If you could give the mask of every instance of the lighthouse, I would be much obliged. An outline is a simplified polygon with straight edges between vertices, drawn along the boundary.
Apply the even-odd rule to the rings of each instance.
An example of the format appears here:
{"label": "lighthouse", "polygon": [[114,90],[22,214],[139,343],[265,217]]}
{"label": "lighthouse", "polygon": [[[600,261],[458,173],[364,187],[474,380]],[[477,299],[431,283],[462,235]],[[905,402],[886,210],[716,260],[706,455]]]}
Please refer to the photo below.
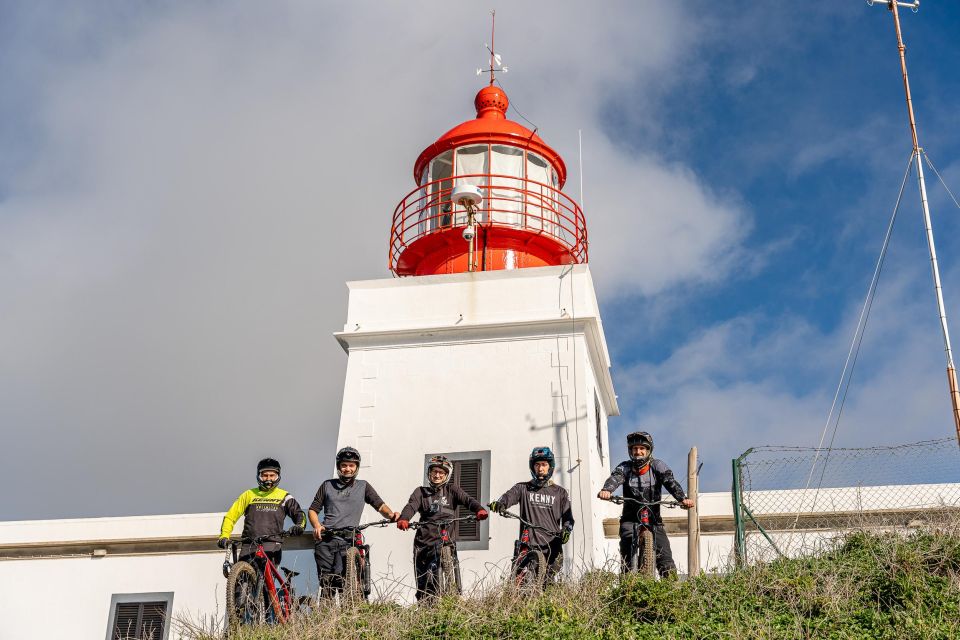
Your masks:
{"label": "lighthouse", "polygon": [[[507,117],[509,97],[492,79],[474,97],[475,117],[450,129],[420,152],[413,165],[414,188],[395,207],[390,228],[387,259],[393,278],[350,282],[346,325],[334,335],[348,355],[337,447],[353,446],[362,454],[360,477],[368,480],[393,507],[399,510],[415,487],[425,484],[424,465],[431,456],[441,454],[454,461],[454,481],[486,505],[518,481],[529,480],[528,457],[533,447],[550,446],[558,458],[553,479],[570,493],[576,526],[563,554],[567,569],[597,567],[617,557],[614,541],[605,539],[602,520],[609,507],[595,498],[611,464],[606,420],[619,412],[610,372],[610,361],[589,266],[587,223],[580,205],[563,191],[568,172],[562,157],[534,132]],[[488,521],[460,523],[457,534],[464,588],[499,579],[508,568],[518,530],[517,523],[492,514]],[[412,533],[368,528],[374,582],[403,600],[412,597]]]}

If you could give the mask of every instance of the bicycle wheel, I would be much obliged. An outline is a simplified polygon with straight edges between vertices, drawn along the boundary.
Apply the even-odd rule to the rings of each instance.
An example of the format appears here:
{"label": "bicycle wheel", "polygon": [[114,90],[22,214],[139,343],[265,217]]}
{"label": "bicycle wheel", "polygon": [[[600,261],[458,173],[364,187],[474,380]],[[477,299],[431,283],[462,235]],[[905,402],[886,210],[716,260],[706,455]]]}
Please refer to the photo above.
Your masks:
{"label": "bicycle wheel", "polygon": [[515,584],[520,591],[526,593],[533,593],[538,591],[542,588],[546,571],[546,561],[543,553],[538,550],[531,550],[519,559],[515,572]]}
{"label": "bicycle wheel", "polygon": [[226,590],[226,606],[229,627],[236,627],[242,624],[250,624],[262,622],[264,617],[264,605],[262,593],[262,585],[257,571],[250,563],[243,561],[235,563],[228,576]]}
{"label": "bicycle wheel", "polygon": [[354,547],[348,549],[345,555],[345,571],[342,597],[346,603],[355,604],[364,600],[364,595],[362,583],[362,566],[363,560],[358,549]]}
{"label": "bicycle wheel", "polygon": [[639,570],[642,576],[652,578],[656,578],[656,558],[652,533],[649,529],[644,527],[640,536],[639,542],[639,547],[637,555],[640,559],[640,565]]}
{"label": "bicycle wheel", "polygon": [[441,549],[439,579],[439,584],[438,595],[442,596],[460,594],[460,583],[457,573],[457,569],[452,549],[450,545],[444,545]]}

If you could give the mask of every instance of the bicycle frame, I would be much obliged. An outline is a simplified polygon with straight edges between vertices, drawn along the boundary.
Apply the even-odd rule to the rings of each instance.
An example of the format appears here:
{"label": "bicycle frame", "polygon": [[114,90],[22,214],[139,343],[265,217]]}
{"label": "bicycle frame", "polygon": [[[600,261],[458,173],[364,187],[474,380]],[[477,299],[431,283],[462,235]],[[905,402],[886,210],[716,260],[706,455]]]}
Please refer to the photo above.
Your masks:
{"label": "bicycle frame", "polygon": [[609,500],[615,504],[622,504],[625,502],[631,502],[640,505],[639,520],[632,522],[633,534],[631,544],[630,559],[639,554],[641,531],[645,529],[649,530],[653,534],[653,525],[651,521],[651,507],[658,504],[666,506],[669,508],[680,506],[680,502],[663,500],[648,502],[642,501],[623,496],[612,496]]}
{"label": "bicycle frame", "polygon": [[440,538],[433,548],[433,556],[429,570],[432,572],[439,572],[443,547],[449,547],[451,548],[456,574],[456,585],[458,593],[461,587],[459,572],[459,565],[456,542],[452,538],[449,531],[453,523],[461,521],[469,521],[476,520],[476,515],[469,515],[467,516],[450,518],[442,520],[437,520],[427,521],[421,520],[410,523],[410,529],[417,529],[427,526],[434,525],[440,527]]}
{"label": "bicycle frame", "polygon": [[[282,623],[286,623],[292,612],[293,596],[291,586],[276,565],[270,559],[262,546],[266,536],[252,540],[240,541],[231,541],[224,564],[224,573],[229,574],[228,564],[231,568],[238,560],[238,551],[242,544],[252,544],[255,548],[253,555],[259,562],[250,563],[258,573],[258,583],[255,591],[257,597],[261,597],[265,586],[276,619]],[[232,554],[232,563],[229,559]],[[280,589],[276,588],[279,582]]]}
{"label": "bicycle frame", "polygon": [[549,546],[531,545],[530,540],[530,529],[539,530],[553,537],[559,537],[562,532],[549,529],[530,523],[517,514],[505,510],[496,512],[501,516],[518,520],[524,527],[514,545],[513,569],[517,586],[520,586],[524,579],[525,564],[524,559],[534,549],[541,552],[545,561],[549,558]]}
{"label": "bicycle frame", "polygon": [[[362,531],[367,528],[373,526],[382,527],[392,523],[392,520],[383,520],[350,527],[326,528],[322,535],[327,535],[350,541],[350,548],[357,548],[360,559],[361,579],[361,588],[365,596],[369,596],[371,590],[370,581],[370,546],[366,544]],[[346,580],[346,566],[344,566],[344,575],[340,576],[342,580]]]}

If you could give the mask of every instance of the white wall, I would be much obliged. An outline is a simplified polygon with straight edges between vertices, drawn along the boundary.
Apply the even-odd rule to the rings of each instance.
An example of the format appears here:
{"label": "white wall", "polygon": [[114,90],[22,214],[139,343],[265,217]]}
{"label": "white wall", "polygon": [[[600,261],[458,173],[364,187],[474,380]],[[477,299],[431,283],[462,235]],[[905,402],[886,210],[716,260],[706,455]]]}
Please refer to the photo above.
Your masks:
{"label": "white wall", "polygon": [[[17,547],[37,554],[33,559],[0,559],[0,601],[3,605],[0,640],[59,638],[107,639],[112,594],[173,592],[173,618],[185,617],[197,622],[222,617],[225,585],[221,570],[224,554],[215,545],[221,514],[193,514],[187,515],[16,522],[0,522],[0,544],[7,550]],[[134,540],[156,545],[157,555],[109,555],[93,558],[89,552],[79,555],[84,548],[104,547]],[[210,550],[206,552],[162,553],[163,546],[207,537]],[[76,556],[40,557],[56,545],[75,546]]]}
{"label": "white wall", "polygon": [[[608,369],[609,363],[588,268],[562,267],[352,283],[347,325],[337,336],[349,353],[338,445],[359,448],[363,458],[361,473],[396,511],[402,508],[413,489],[423,484],[424,454],[490,450],[490,493],[482,499],[493,500],[515,483],[529,479],[528,456],[534,446],[550,446],[558,456],[555,480],[571,494],[577,526],[564,554],[576,565],[610,555],[611,543],[603,537],[603,514],[593,498],[609,471],[609,457],[600,458],[596,441],[595,389],[601,399],[603,450],[607,452],[605,417],[617,411]],[[412,533],[371,529],[369,533],[375,574],[384,574],[404,599],[409,599],[412,583]],[[493,515],[489,527],[489,550],[460,550],[464,583],[468,586],[508,565],[519,525]],[[370,509],[368,519],[378,517]]]}

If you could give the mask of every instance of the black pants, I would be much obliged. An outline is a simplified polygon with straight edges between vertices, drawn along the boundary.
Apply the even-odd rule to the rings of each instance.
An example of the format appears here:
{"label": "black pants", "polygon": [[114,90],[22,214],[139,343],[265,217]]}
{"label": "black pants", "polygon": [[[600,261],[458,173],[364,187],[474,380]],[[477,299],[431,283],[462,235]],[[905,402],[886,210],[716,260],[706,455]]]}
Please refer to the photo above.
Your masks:
{"label": "black pants", "polygon": [[[661,577],[676,573],[676,568],[667,534],[666,534],[662,524],[650,526],[653,536],[657,570]],[[626,521],[620,521],[620,554],[625,567],[628,563],[634,536],[634,523]],[[642,532],[642,528],[638,528],[638,532]]]}
{"label": "black pants", "polygon": [[[431,567],[436,563],[437,570],[440,571],[440,558],[436,557],[439,547],[434,544],[423,546],[419,546],[414,544],[414,564],[417,588],[416,595],[416,599],[419,601],[426,597],[436,595],[435,593],[430,590],[430,575]],[[451,547],[455,569],[456,572],[459,569],[458,564],[459,563],[456,546]]]}
{"label": "black pants", "polygon": [[332,596],[334,592],[341,591],[345,569],[345,554],[351,545],[347,540],[337,537],[332,537],[327,540],[316,541],[314,552],[319,582],[321,587],[321,595],[328,597]]}

